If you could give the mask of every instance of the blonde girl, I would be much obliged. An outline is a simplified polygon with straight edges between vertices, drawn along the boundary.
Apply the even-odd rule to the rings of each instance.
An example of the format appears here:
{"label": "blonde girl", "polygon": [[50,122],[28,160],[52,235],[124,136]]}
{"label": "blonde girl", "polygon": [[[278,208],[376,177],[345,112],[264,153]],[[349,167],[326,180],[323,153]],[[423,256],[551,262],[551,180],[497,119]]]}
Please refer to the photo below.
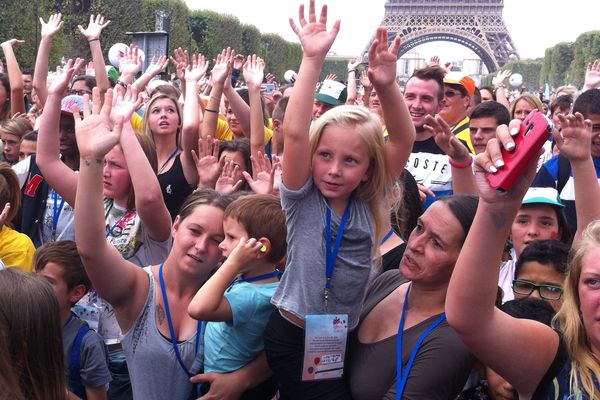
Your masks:
{"label": "blonde girl", "polygon": [[[374,42],[369,51],[369,77],[377,91],[382,104],[384,118],[389,134],[389,141],[384,145],[381,121],[377,115],[361,107],[341,106],[328,111],[310,126],[314,91],[324,59],[339,30],[340,22],[336,21],[331,31],[326,31],[327,9],[325,5],[317,21],[314,1],[310,1],[308,22],[304,16],[304,6],[300,6],[300,27],[290,20],[292,28],[300,39],[304,53],[294,90],[289,101],[283,127],[286,137],[284,150],[281,195],[288,228],[288,258],[284,275],[272,301],[277,308],[268,324],[265,335],[265,347],[269,364],[279,382],[281,395],[287,398],[311,394],[318,398],[349,398],[349,392],[343,381],[301,382],[305,320],[307,315],[324,314],[347,314],[347,328],[352,331],[358,324],[358,314],[371,272],[372,258],[385,228],[387,214],[384,199],[388,186],[399,177],[408,158],[416,134],[395,78],[397,54],[400,42],[397,37],[388,49],[386,28],[379,28]],[[340,235],[338,252],[326,262],[326,247],[334,244]]]}

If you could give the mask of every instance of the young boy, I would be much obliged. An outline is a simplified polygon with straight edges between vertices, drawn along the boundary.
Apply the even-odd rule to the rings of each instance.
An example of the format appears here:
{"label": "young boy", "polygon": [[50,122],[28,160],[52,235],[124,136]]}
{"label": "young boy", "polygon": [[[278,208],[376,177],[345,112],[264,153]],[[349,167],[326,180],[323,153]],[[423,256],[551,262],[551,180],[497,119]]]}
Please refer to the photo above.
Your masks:
{"label": "young boy", "polygon": [[204,372],[229,372],[239,369],[255,358],[263,349],[263,331],[274,308],[269,302],[278,285],[280,272],[276,270],[276,266],[285,255],[287,250],[285,217],[278,198],[272,195],[255,195],[241,196],[225,209],[224,228],[225,237],[219,246],[227,260],[202,287],[189,305],[188,312],[194,318],[204,321],[208,321],[204,338]]}
{"label": "young boy", "polygon": [[63,350],[65,361],[65,372],[68,382],[68,389],[82,399],[94,400],[107,399],[107,390],[111,377],[108,367],[108,356],[102,337],[88,327],[87,323],[82,320],[70,310],[91,288],[91,283],[85,271],[75,243],[71,241],[58,241],[48,243],[40,247],[35,254],[35,270],[38,275],[44,277],[52,286],[58,300],[63,328]]}

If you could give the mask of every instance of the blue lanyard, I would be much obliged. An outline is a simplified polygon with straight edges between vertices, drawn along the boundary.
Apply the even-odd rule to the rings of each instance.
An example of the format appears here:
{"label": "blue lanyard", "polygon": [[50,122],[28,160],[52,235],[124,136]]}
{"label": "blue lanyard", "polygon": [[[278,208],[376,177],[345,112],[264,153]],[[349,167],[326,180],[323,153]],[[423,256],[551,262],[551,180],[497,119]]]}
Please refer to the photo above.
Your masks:
{"label": "blue lanyard", "polygon": [[240,282],[247,282],[247,283],[268,279],[274,277],[279,277],[283,274],[280,270],[276,270],[270,273],[264,274],[258,276],[247,278],[241,278],[236,281]]}
{"label": "blue lanyard", "polygon": [[326,213],[326,281],[324,291],[325,308],[327,309],[328,301],[328,293],[331,288],[331,282],[333,275],[336,261],[346,223],[350,214],[352,199],[350,199],[342,217],[336,236],[336,240],[332,249],[331,245],[332,237],[331,214],[331,210],[328,206]]}
{"label": "blue lanyard", "polygon": [[[165,307],[165,311],[168,323],[171,339],[172,344],[177,360],[184,371],[189,377],[193,376],[183,362],[177,344],[177,340],[174,329],[171,317],[165,285],[163,276],[163,272],[164,262],[160,265],[159,273],[159,277],[163,299]],[[198,354],[199,341],[202,325],[202,321],[198,321],[195,345],[195,353]]]}
{"label": "blue lanyard", "polygon": [[[127,210],[129,211],[125,211],[125,212],[121,218],[107,230],[106,237],[107,238],[112,235],[113,232],[116,227],[120,225],[120,223],[124,221],[128,222],[131,218],[130,214],[136,210]],[[110,208],[107,214],[107,216],[110,211]]]}
{"label": "blue lanyard", "polygon": [[[52,195],[54,203],[53,206],[52,232],[53,241],[54,240],[56,239],[56,232],[57,228],[58,220],[63,208],[65,200],[53,189],[52,190]],[[58,200],[60,197],[60,205],[57,207]]]}
{"label": "blue lanyard", "polygon": [[381,241],[380,244],[381,245],[383,245],[394,233],[393,227],[384,237]]}
{"label": "blue lanyard", "polygon": [[400,322],[397,337],[397,390],[396,399],[400,400],[404,391],[409,374],[421,345],[430,333],[446,318],[445,313],[442,313],[428,328],[419,338],[413,349],[408,362],[406,365],[406,370],[402,374],[402,343],[405,320],[406,310],[408,302],[408,298],[410,290],[410,286],[409,286],[406,293]]}
{"label": "blue lanyard", "polygon": [[176,155],[179,150],[179,148],[176,148],[167,159],[163,164],[159,170],[158,171],[157,175],[161,173],[170,160]]}

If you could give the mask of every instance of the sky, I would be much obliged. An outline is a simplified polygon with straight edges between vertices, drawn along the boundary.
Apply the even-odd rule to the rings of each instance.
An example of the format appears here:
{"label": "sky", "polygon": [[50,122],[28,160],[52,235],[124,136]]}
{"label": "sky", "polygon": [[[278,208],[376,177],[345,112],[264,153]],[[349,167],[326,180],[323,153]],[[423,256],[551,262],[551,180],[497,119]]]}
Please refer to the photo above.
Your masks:
{"label": "sky", "polygon": [[[567,2],[555,0],[504,0],[504,20],[515,45],[522,59],[543,57],[546,48],[551,47],[560,42],[572,42],[582,33],[593,30],[600,30],[600,23],[597,0],[571,0]],[[277,33],[287,40],[299,42],[289,26],[288,17],[294,17],[297,21],[299,0],[184,0],[191,10],[202,9],[209,9],[217,12],[236,16],[241,22],[254,25],[263,33]],[[385,0],[331,0],[327,2],[331,24],[335,16],[341,19],[341,30],[331,50],[339,55],[351,56],[361,54],[375,30],[383,20]],[[425,58],[438,54],[442,62],[451,61],[458,54],[473,54],[464,47],[453,43],[432,42],[417,49]],[[324,2],[316,0],[318,8]]]}

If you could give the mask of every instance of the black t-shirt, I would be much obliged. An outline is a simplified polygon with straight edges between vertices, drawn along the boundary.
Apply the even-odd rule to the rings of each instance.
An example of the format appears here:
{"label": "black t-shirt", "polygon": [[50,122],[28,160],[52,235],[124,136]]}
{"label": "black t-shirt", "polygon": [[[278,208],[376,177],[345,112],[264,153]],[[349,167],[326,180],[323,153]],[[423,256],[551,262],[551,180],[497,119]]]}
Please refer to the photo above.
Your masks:
{"label": "black t-shirt", "polygon": [[158,178],[165,204],[171,216],[172,220],[174,220],[187,196],[192,193],[193,189],[187,181],[184,174],[180,156],[182,154],[178,154],[175,158],[172,167],[167,171],[159,175]]}

